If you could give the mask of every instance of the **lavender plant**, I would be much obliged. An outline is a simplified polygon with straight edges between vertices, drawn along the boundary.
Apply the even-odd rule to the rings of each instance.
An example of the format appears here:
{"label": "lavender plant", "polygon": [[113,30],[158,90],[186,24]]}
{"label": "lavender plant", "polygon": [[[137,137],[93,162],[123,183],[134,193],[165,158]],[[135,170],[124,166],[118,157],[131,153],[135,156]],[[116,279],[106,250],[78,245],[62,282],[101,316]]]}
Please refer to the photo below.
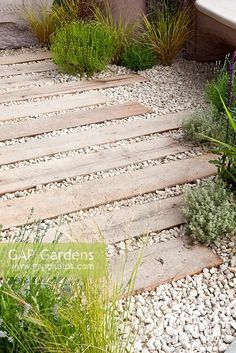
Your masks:
{"label": "lavender plant", "polygon": [[236,55],[236,51],[233,52],[235,53],[233,53],[228,66],[228,73],[229,79],[228,77],[227,92],[228,99],[227,101],[227,105],[230,109],[232,106],[234,98],[235,100],[234,89],[234,77],[235,69]]}

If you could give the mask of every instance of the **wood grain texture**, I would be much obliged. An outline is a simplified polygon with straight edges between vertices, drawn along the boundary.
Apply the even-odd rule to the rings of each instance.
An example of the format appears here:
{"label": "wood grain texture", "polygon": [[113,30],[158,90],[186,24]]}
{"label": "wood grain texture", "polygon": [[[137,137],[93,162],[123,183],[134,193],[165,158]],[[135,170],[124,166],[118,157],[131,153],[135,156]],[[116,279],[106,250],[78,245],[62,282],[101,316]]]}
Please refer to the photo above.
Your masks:
{"label": "wood grain texture", "polygon": [[45,114],[49,113],[58,112],[65,110],[90,106],[96,105],[108,102],[112,100],[112,99],[101,94],[97,93],[82,93],[75,95],[70,95],[55,99],[50,99],[42,101],[32,102],[14,105],[5,107],[1,107],[0,112],[0,121],[7,121],[16,119],[21,118],[35,116],[41,114]]}
{"label": "wood grain texture", "polygon": [[21,87],[31,86],[36,85],[44,85],[50,82],[53,83],[53,79],[50,75],[45,73],[45,75],[43,76],[28,75],[23,77],[21,76],[16,76],[10,77],[0,78],[0,88],[1,94],[5,91],[2,91],[6,89],[10,89],[13,91],[18,89]]}
{"label": "wood grain texture", "polygon": [[111,169],[123,167],[130,164],[142,162],[146,160],[161,158],[170,155],[183,152],[189,149],[188,147],[179,143],[172,138],[165,137],[157,140],[146,141],[118,147],[107,150],[102,150],[96,153],[92,153],[83,155],[79,155],[40,163],[1,172],[0,181],[0,194],[8,193],[31,188],[43,184],[64,180],[68,178],[73,178],[77,176],[81,176]]}
{"label": "wood grain texture", "polygon": [[[138,271],[134,289],[134,293],[140,293],[146,290],[150,291],[163,284],[169,283],[190,276],[200,273],[205,268],[219,267],[223,262],[223,260],[211,250],[206,247],[198,245],[192,246],[188,238],[177,238],[157,244],[150,245],[145,248],[141,258],[141,262]],[[110,262],[110,270],[115,283],[119,277],[124,285],[124,291],[127,292],[127,284],[141,254],[140,250],[129,251],[127,255],[119,255],[113,258]],[[123,277],[121,278],[121,272]]]}
{"label": "wood grain texture", "polygon": [[2,201],[0,205],[0,219],[4,229],[25,224],[33,209],[32,219],[27,221],[31,223],[39,219],[46,219],[73,212],[98,206],[103,204],[125,199],[173,186],[188,183],[198,179],[216,174],[216,167],[208,162],[212,159],[212,155],[204,155],[202,156],[159,165],[108,178],[87,182],[55,190],[43,192],[35,195],[31,195],[17,199]]}
{"label": "wood grain texture", "polygon": [[57,70],[57,66],[53,63],[50,61],[44,61],[46,62],[41,62],[25,64],[20,64],[12,66],[6,67],[8,66],[3,67],[5,66],[0,67],[0,77],[11,76],[35,73],[45,72],[53,70]]}
{"label": "wood grain texture", "polygon": [[30,141],[25,143],[16,144],[0,148],[0,165],[14,163],[18,161],[27,160],[40,157],[52,155],[61,152],[65,152],[96,145],[115,142],[122,140],[150,134],[154,133],[167,131],[178,128],[180,126],[179,115],[170,116],[130,121],[123,124],[119,124],[108,126],[99,127],[95,129],[74,133]]}
{"label": "wood grain texture", "polygon": [[29,136],[33,136],[58,130],[91,124],[99,123],[112,120],[126,118],[135,115],[139,115],[149,113],[151,113],[151,110],[140,104],[135,102],[127,102],[129,103],[120,104],[112,106],[113,107],[108,106],[81,112],[77,112],[41,118],[23,121],[12,124],[6,124],[0,127],[0,141],[3,141],[15,138],[19,138]]}
{"label": "wood grain texture", "polygon": [[44,98],[48,97],[76,93],[91,90],[103,89],[144,82],[148,80],[143,77],[136,74],[132,74],[128,75],[123,75],[101,79],[86,80],[73,82],[69,82],[59,83],[42,87],[31,87],[13,91],[2,93],[0,96],[0,103],[6,103],[14,101],[22,101],[32,99]]}
{"label": "wood grain texture", "polygon": [[30,52],[17,55],[12,55],[4,56],[0,57],[0,65],[10,65],[15,64],[26,63],[30,62],[46,60],[51,58],[51,55],[50,51],[45,51],[43,52]]}
{"label": "wood grain texture", "polygon": [[44,238],[44,242],[52,242],[55,238],[55,234],[60,234],[60,242],[69,242],[73,241],[78,242],[85,242],[104,241],[108,244],[113,244],[117,242],[126,240],[130,238],[137,237],[153,232],[157,232],[183,224],[185,221],[182,209],[184,202],[182,196],[167,198],[166,199],[133,206],[125,207],[109,212],[105,212],[100,215],[87,217],[81,221],[68,224],[64,224],[59,227],[52,228],[47,231]]}

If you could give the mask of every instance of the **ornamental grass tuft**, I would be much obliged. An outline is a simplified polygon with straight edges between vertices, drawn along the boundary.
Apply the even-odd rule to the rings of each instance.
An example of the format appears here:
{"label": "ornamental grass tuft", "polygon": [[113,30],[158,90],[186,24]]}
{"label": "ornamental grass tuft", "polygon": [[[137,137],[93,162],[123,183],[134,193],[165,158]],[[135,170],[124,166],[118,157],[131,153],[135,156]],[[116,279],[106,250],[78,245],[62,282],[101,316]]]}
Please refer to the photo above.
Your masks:
{"label": "ornamental grass tuft", "polygon": [[179,53],[188,39],[191,32],[190,30],[191,26],[192,18],[192,8],[187,7],[183,9],[172,10],[165,5],[156,15],[150,19],[144,15],[144,25],[146,32],[146,40],[155,53],[157,57],[161,64],[166,66],[171,65],[173,61]]}

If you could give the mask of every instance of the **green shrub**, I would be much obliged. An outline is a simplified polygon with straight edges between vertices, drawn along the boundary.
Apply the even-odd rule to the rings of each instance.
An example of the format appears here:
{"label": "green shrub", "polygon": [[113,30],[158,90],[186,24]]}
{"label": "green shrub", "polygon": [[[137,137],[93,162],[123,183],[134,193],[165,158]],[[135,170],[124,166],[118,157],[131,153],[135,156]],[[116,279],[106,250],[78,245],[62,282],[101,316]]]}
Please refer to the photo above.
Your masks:
{"label": "green shrub", "polygon": [[188,232],[193,239],[203,243],[210,243],[229,233],[236,232],[236,200],[234,194],[226,189],[225,183],[218,181],[214,182],[210,181],[202,185],[192,188],[188,188],[185,192],[185,199],[186,205],[184,212],[188,223],[187,224]]}
{"label": "green shrub", "polygon": [[70,74],[79,74],[81,78],[86,75],[91,78],[96,73],[105,70],[106,66],[111,60],[114,55],[115,45],[115,35],[107,26],[90,23],[77,22],[77,23],[68,24],[57,31],[53,38],[51,49],[53,60],[59,67],[62,72]]}
{"label": "green shrub", "polygon": [[144,22],[146,33],[146,39],[149,44],[155,53],[158,59],[162,65],[171,65],[173,61],[181,50],[189,37],[190,33],[190,27],[192,19],[192,13],[191,8],[186,7],[186,8],[173,11],[166,6],[158,12],[155,18],[149,19],[146,17],[144,17]]}
{"label": "green shrub", "polygon": [[210,108],[210,109],[197,112],[192,115],[191,118],[185,120],[182,126],[185,139],[198,143],[203,142],[207,140],[206,136],[214,138],[221,139],[225,138],[226,125],[226,121],[224,115],[215,110]]}
{"label": "green shrub", "polygon": [[155,55],[153,51],[150,47],[145,45],[144,43],[136,41],[132,41],[128,46],[121,56],[120,60],[119,61],[119,65],[125,66],[126,67],[132,70],[136,71],[148,69],[154,66],[157,62],[156,56]]}

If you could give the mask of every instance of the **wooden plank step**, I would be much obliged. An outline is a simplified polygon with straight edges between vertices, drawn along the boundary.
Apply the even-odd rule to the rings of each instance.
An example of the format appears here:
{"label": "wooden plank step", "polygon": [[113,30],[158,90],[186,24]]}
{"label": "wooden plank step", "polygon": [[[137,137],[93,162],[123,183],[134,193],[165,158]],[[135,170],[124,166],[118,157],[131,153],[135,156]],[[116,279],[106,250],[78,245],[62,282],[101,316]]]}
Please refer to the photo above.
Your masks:
{"label": "wooden plank step", "polygon": [[17,89],[24,86],[25,87],[31,85],[41,85],[45,84],[49,82],[53,82],[53,78],[50,75],[46,74],[43,76],[30,75],[24,76],[18,76],[8,77],[0,79],[0,89],[2,93],[4,89]]}
{"label": "wooden plank step", "polygon": [[0,141],[3,141],[15,138],[19,138],[29,136],[34,136],[39,134],[51,132],[57,130],[98,123],[112,120],[125,118],[136,115],[150,113],[153,111],[137,102],[127,102],[129,103],[120,104],[112,106],[113,107],[108,106],[81,112],[78,112],[60,115],[28,120],[13,124],[6,124],[0,127]]}
{"label": "wooden plank step", "polygon": [[35,61],[40,61],[48,59],[51,59],[51,55],[50,51],[47,51],[43,52],[33,52],[25,53],[17,55],[13,55],[5,56],[0,57],[0,65],[8,65],[24,63]]}
{"label": "wooden plank step", "polygon": [[185,219],[182,210],[184,204],[183,197],[179,196],[143,204],[126,207],[110,212],[107,211],[100,215],[83,219],[82,221],[62,225],[48,230],[45,235],[44,240],[46,242],[52,242],[55,238],[55,234],[60,235],[60,242],[67,242],[74,241],[85,242],[104,241],[108,244],[112,244],[135,237],[160,231],[178,226],[185,223]]}
{"label": "wooden plank step", "polygon": [[5,66],[0,67],[0,77],[8,76],[21,75],[25,74],[36,73],[45,72],[53,70],[57,70],[57,67],[53,62],[49,61],[44,61],[46,62],[41,62],[26,64],[18,64],[14,66],[4,67]]}
{"label": "wooden plank step", "polygon": [[188,147],[179,143],[172,138],[165,137],[157,140],[151,140],[124,146],[120,146],[109,150],[102,150],[96,153],[87,154],[64,158],[60,160],[53,160],[11,170],[1,172],[0,183],[0,194],[23,190],[42,184],[46,184],[51,182],[60,181],[69,178],[86,175],[114,168],[123,167],[130,164],[142,162],[146,160],[161,158],[170,155],[183,152],[188,150]]}
{"label": "wooden plank step", "polygon": [[[209,248],[199,245],[191,246],[189,238],[185,238],[177,238],[164,242],[147,246],[144,250],[136,279],[134,290],[135,293],[140,293],[146,290],[150,291],[163,284],[170,283],[186,277],[201,273],[204,268],[219,267],[224,261]],[[118,255],[110,260],[110,270],[115,282],[119,278],[120,278],[124,284],[124,290],[127,291],[127,284],[137,263],[137,259],[139,258],[141,253],[140,250],[134,250],[125,255]],[[121,279],[121,274],[122,272],[123,278]]]}
{"label": "wooden plank step", "polygon": [[43,114],[57,112],[64,110],[78,108],[100,104],[112,101],[112,99],[98,93],[86,93],[88,92],[75,95],[67,96],[55,99],[49,99],[44,101],[40,101],[21,104],[14,105],[0,108],[0,121],[5,121],[32,116],[35,116],[39,114]]}
{"label": "wooden plank step", "polygon": [[[169,187],[194,181],[194,180],[213,175],[216,173],[216,167],[208,162],[212,159],[212,155],[204,155],[202,156],[159,165],[108,178],[91,181],[59,189],[44,192],[17,199],[2,201],[0,205],[0,220],[4,229],[25,224],[26,222],[31,223],[39,219],[47,219],[74,212],[98,206],[107,203],[129,198]],[[28,219],[33,209],[33,214],[31,220]]]}
{"label": "wooden plank step", "polygon": [[170,116],[162,118],[158,117],[141,120],[137,120],[131,121],[121,124],[99,127],[95,129],[58,136],[41,139],[38,139],[24,143],[18,143],[0,148],[0,165],[12,163],[19,161],[26,160],[56,154],[56,153],[70,151],[91,146],[115,142],[125,139],[151,134],[157,132],[162,132],[173,129],[176,129],[179,125],[179,115],[174,118]]}
{"label": "wooden plank step", "polygon": [[123,75],[101,79],[87,80],[81,81],[60,83],[52,85],[45,87],[31,87],[20,90],[18,90],[2,93],[0,97],[0,103],[5,103],[15,101],[20,101],[40,98],[60,95],[69,94],[90,90],[103,89],[138,83],[148,80],[140,75],[134,74],[129,75]]}

